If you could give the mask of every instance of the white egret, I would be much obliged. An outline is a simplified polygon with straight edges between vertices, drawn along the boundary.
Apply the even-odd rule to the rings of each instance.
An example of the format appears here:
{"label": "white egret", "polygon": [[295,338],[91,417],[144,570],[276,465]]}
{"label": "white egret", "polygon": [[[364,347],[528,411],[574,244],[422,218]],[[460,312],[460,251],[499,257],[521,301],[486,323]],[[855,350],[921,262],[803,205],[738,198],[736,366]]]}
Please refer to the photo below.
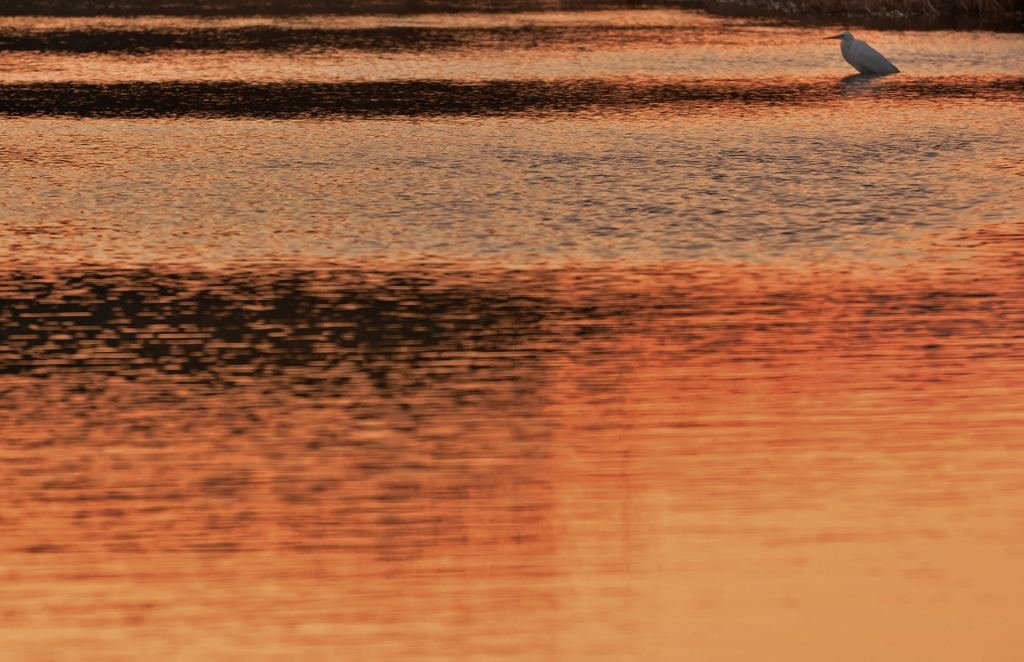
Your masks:
{"label": "white egret", "polygon": [[824,39],[841,39],[841,53],[847,62],[862,74],[889,74],[898,73],[899,69],[881,54],[863,41],[855,39],[851,32],[842,32],[841,34]]}

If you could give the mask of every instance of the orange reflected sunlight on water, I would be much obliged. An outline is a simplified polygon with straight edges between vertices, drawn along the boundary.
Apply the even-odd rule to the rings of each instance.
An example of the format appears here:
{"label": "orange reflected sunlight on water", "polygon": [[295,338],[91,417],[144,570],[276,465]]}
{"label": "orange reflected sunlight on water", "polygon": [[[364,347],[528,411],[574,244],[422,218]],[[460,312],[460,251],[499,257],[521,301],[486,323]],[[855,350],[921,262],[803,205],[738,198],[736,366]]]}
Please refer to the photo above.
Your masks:
{"label": "orange reflected sunlight on water", "polygon": [[968,654],[1010,660],[1019,640],[1008,621],[1020,606],[1021,593],[1021,342],[1015,330],[1024,314],[1014,236],[955,268],[877,273],[692,264],[596,270],[585,267],[486,272],[449,266],[248,273],[88,270],[9,274],[7,295],[24,303],[5,319],[5,377],[4,639],[27,659],[58,642],[63,650],[104,650],[105,659],[133,659],[139,650],[204,659],[356,656],[361,658],[636,659],[773,659],[961,659]]}
{"label": "orange reflected sunlight on water", "polygon": [[1024,609],[1024,283],[1021,34],[859,31],[907,73],[882,79],[854,77],[818,28],[664,11],[269,18],[0,18],[0,509],[0,659],[6,660],[521,660],[1015,662],[1024,644],[1017,617]]}

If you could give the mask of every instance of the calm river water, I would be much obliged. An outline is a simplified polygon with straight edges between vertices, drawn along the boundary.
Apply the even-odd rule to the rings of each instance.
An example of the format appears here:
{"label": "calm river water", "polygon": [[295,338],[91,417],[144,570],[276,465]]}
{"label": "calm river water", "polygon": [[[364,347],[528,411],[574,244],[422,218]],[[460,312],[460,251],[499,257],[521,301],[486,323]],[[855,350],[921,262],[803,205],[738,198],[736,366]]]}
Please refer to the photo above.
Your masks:
{"label": "calm river water", "polygon": [[854,77],[825,31],[668,10],[575,13],[218,19],[0,18],[0,643],[6,660],[276,660],[1013,661],[1024,644],[1024,272],[1024,34],[856,31],[905,72],[886,78]]}

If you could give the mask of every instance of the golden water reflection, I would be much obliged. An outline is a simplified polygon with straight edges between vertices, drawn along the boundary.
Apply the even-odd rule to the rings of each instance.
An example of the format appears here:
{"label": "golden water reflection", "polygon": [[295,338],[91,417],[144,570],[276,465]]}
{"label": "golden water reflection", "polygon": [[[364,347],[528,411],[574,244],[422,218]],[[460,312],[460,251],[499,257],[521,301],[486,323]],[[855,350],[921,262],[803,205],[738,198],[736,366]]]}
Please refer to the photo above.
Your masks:
{"label": "golden water reflection", "polygon": [[35,659],[54,647],[85,659],[136,659],[139,653],[188,659],[608,659],[840,659],[1010,660],[1022,642],[1013,621],[1024,597],[1019,559],[1024,547],[1020,321],[1024,318],[1016,234],[990,235],[968,263],[922,271],[667,264],[647,267],[488,269],[445,264],[327,266],[233,271],[24,268],[4,275],[0,389],[4,394],[2,638],[20,659]]}
{"label": "golden water reflection", "polygon": [[860,32],[907,73],[882,79],[856,80],[822,31],[672,10],[400,17],[0,19],[0,657],[13,660],[546,660],[1015,661],[1022,647],[1024,516],[1021,191],[1023,126],[1020,34]]}

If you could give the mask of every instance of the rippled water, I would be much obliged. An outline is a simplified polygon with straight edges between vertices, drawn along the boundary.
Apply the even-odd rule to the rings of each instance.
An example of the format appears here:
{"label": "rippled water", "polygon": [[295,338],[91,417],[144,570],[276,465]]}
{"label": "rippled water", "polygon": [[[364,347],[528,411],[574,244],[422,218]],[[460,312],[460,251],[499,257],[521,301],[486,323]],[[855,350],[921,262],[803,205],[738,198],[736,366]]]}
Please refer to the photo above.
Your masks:
{"label": "rippled water", "polygon": [[1015,618],[1024,606],[1024,336],[1024,139],[1024,36],[983,33],[858,32],[905,72],[888,78],[853,77],[823,32],[677,11],[275,19],[0,19],[0,474],[0,642],[11,660],[261,659],[500,660],[1016,660],[1024,642]]}

